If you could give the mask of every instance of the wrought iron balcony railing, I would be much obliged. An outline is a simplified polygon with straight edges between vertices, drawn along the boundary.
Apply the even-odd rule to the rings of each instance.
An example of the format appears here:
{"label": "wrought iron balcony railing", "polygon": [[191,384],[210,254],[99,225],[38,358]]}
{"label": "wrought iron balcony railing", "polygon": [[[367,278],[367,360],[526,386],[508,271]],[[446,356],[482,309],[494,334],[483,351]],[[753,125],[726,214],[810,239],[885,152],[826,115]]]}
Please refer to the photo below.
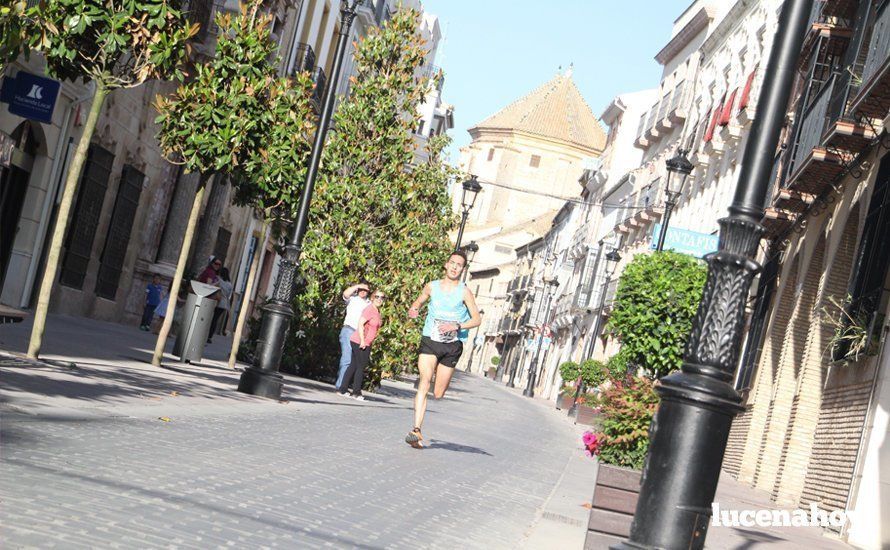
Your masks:
{"label": "wrought iron balcony railing", "polygon": [[837,78],[835,74],[822,88],[803,114],[795,143],[791,152],[791,161],[788,172],[791,176],[798,170],[803,162],[821,142],[827,119],[828,108]]}
{"label": "wrought iron balcony railing", "polygon": [[294,63],[289,74],[291,76],[304,71],[310,72],[315,68],[316,60],[316,55],[313,48],[309,44],[301,43],[297,43],[294,59]]}
{"label": "wrought iron balcony railing", "polygon": [[883,68],[885,68],[890,57],[890,2],[884,1],[876,15],[872,29],[872,34],[869,43],[867,56],[862,73],[862,83],[868,83]]}
{"label": "wrought iron balcony railing", "polygon": [[315,83],[315,87],[312,96],[312,101],[316,106],[316,108],[320,109],[321,103],[324,97],[324,94],[327,83],[327,78],[324,70],[320,67],[316,67],[312,72],[312,76]]}

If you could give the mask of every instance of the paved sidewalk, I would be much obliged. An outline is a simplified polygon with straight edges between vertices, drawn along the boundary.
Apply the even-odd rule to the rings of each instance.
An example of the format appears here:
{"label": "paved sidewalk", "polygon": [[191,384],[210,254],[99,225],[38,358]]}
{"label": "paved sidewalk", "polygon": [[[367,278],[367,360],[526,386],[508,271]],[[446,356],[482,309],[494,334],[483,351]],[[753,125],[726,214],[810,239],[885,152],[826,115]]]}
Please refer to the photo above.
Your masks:
{"label": "paved sidewalk", "polygon": [[[551,410],[512,394],[486,380],[458,373],[448,399],[430,403],[425,430],[430,448],[416,452],[401,441],[411,422],[411,383],[388,382],[364,403],[338,397],[328,385],[287,376],[284,399],[279,403],[234,392],[239,373],[222,366],[227,350],[211,348],[203,365],[169,363],[165,370],[146,364],[153,338],[133,328],[51,315],[44,357],[54,360],[53,364],[36,364],[8,355],[0,358],[0,436],[3,446],[0,486],[4,548],[49,547],[72,548],[344,547],[365,548],[516,548],[537,535],[549,510],[583,508],[584,501],[565,503],[558,488],[569,479],[565,474],[578,449],[575,427]],[[23,352],[29,326],[0,328],[0,351]],[[584,529],[562,513],[556,520],[577,538]]]}

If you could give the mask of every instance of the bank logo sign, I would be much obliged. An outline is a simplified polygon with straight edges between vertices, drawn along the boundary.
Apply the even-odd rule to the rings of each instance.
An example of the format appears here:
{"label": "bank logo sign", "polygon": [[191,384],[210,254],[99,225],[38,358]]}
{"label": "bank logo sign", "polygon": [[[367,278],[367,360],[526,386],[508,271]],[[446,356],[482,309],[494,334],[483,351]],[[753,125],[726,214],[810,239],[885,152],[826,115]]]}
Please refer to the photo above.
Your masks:
{"label": "bank logo sign", "polygon": [[29,73],[20,70],[14,77],[4,77],[0,94],[0,102],[8,103],[10,113],[33,120],[45,123],[51,123],[52,115],[60,87],[60,83],[54,80]]}
{"label": "bank logo sign", "polygon": [[[718,243],[718,236],[672,227],[669,225],[667,231],[663,248],[665,250],[673,250],[680,253],[687,254],[700,258],[707,254],[717,251]],[[661,224],[659,223],[654,225],[650,248],[655,249],[657,246],[657,242],[661,229]]]}

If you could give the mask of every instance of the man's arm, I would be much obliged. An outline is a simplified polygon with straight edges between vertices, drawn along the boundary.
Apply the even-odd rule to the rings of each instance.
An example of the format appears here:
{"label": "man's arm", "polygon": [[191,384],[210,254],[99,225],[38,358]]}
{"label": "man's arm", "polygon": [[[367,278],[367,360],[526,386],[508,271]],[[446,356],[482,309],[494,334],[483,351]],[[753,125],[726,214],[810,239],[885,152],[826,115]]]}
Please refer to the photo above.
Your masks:
{"label": "man's arm", "polygon": [[418,316],[420,308],[430,297],[431,293],[431,287],[430,283],[427,283],[422,290],[409,309],[409,317],[414,318]]}
{"label": "man's arm", "polygon": [[480,313],[473,294],[468,287],[465,287],[464,292],[464,301],[468,309],[471,316],[471,320],[459,324],[459,329],[468,329],[480,326],[482,321],[482,317]]}
{"label": "man's arm", "polygon": [[360,283],[354,285],[350,286],[343,291],[342,297],[344,301],[348,301],[350,297],[354,295],[361,287],[367,290],[367,285]]}

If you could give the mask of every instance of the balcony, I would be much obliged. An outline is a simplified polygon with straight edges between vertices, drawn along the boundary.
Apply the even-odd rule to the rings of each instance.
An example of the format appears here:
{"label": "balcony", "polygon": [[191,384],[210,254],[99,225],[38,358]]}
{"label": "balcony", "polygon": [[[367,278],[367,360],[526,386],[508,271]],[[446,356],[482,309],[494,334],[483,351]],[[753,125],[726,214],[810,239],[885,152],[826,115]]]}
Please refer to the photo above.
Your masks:
{"label": "balcony", "polygon": [[589,224],[583,222],[576,230],[573,235],[570,243],[569,252],[570,257],[577,260],[583,258],[586,254],[589,248],[587,243],[588,239]]}
{"label": "balcony", "polygon": [[313,105],[317,111],[320,111],[322,102],[324,98],[324,95],[327,82],[327,78],[324,70],[320,67],[316,67],[312,72],[312,78],[315,83],[311,99]]}
{"label": "balcony", "polygon": [[668,118],[674,123],[681,123],[686,119],[687,113],[686,111],[687,107],[685,103],[686,95],[686,89],[685,82],[680,82],[675,88],[672,94],[670,106],[668,110]]}
{"label": "balcony", "polygon": [[288,76],[294,76],[298,73],[303,72],[310,72],[315,68],[316,60],[316,55],[313,49],[310,45],[303,43],[297,43],[296,46],[293,65],[289,72]]}
{"label": "balcony", "polygon": [[872,34],[868,45],[867,56],[863,68],[860,87],[857,95],[852,103],[853,109],[861,115],[875,119],[882,120],[887,117],[890,106],[890,3],[884,2],[876,14],[872,27]]}
{"label": "balcony", "polygon": [[606,308],[611,309],[615,299],[617,293],[617,289],[619,281],[618,277],[610,280],[605,292],[604,305]]}
{"label": "balcony", "polygon": [[660,178],[656,178],[649,184],[630,196],[625,205],[626,210],[624,219],[614,230],[619,233],[628,233],[634,229],[643,227],[654,221],[660,219],[663,213],[664,191]]}
{"label": "balcony", "polygon": [[843,171],[843,164],[846,159],[842,153],[824,147],[822,143],[823,134],[826,126],[829,105],[837,80],[837,74],[829,80],[802,114],[795,142],[791,151],[788,184],[796,190],[817,195]]}
{"label": "balcony", "polygon": [[805,73],[811,62],[814,54],[820,59],[842,55],[849,39],[853,34],[853,17],[855,13],[855,2],[848,1],[840,2],[822,2],[816,1],[813,6],[809,20],[809,30],[806,36],[799,61],[799,66]]}

